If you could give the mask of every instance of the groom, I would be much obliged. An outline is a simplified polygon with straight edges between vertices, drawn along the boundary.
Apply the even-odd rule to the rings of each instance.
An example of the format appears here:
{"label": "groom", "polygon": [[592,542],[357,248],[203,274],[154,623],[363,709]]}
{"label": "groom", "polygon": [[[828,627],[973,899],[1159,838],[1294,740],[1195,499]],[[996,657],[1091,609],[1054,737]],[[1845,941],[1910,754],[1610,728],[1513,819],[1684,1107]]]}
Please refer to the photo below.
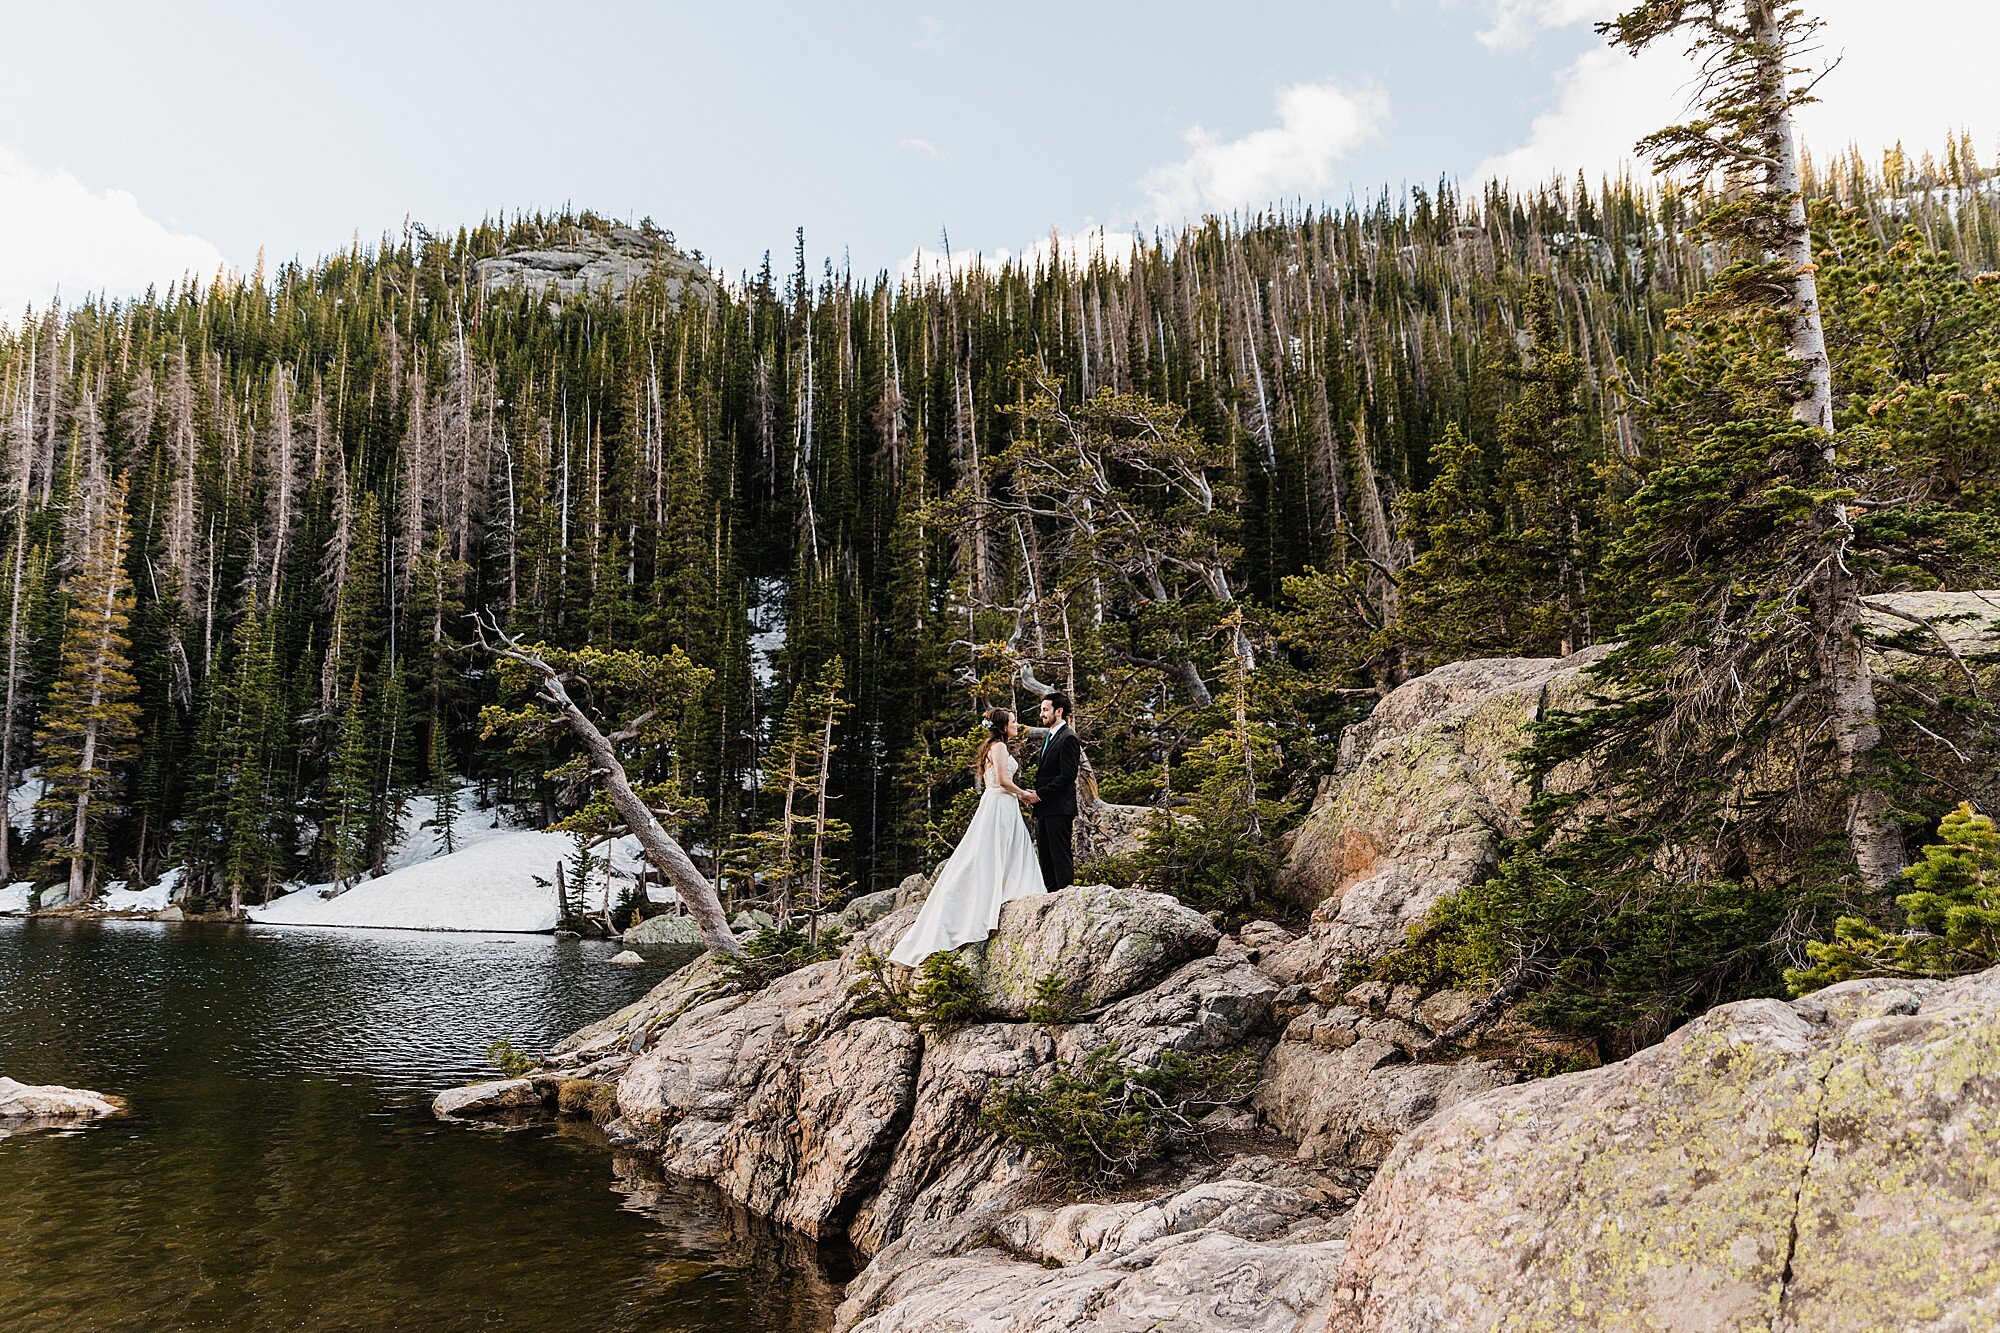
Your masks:
{"label": "groom", "polygon": [[1077,814],[1076,784],[1081,764],[1081,745],[1069,721],[1071,702],[1065,694],[1053,692],[1045,696],[1040,705],[1040,721],[1047,730],[1040,754],[1032,795],[1035,842],[1045,888],[1052,892],[1071,886],[1073,879],[1072,827]]}

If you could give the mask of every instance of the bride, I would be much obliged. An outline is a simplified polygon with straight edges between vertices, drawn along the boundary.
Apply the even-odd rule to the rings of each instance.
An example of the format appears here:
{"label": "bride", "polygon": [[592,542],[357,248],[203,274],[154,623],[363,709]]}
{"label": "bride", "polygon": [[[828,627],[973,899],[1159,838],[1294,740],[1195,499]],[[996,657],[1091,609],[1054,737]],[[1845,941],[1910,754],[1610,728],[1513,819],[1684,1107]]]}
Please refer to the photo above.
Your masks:
{"label": "bride", "polygon": [[997,925],[1002,904],[1013,899],[1046,892],[1034,845],[1021,813],[1021,798],[1031,795],[1013,782],[1019,764],[1007,746],[1021,731],[1009,709],[993,708],[983,718],[986,733],[972,768],[981,789],[980,801],[965,834],[942,869],[917,919],[890,954],[892,961],[916,968],[928,955],[985,939]]}

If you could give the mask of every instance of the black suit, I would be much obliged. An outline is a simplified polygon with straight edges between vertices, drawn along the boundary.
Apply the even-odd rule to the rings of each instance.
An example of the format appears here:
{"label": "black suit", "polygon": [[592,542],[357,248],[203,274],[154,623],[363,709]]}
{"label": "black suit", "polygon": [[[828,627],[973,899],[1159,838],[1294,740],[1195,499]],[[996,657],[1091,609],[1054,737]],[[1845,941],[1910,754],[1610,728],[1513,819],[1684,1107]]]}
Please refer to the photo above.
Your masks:
{"label": "black suit", "polygon": [[1074,874],[1072,828],[1077,812],[1076,784],[1081,765],[1082,749],[1072,727],[1066,724],[1048,737],[1038,763],[1033,789],[1039,799],[1033,808],[1037,852],[1046,888],[1052,892],[1072,885]]}

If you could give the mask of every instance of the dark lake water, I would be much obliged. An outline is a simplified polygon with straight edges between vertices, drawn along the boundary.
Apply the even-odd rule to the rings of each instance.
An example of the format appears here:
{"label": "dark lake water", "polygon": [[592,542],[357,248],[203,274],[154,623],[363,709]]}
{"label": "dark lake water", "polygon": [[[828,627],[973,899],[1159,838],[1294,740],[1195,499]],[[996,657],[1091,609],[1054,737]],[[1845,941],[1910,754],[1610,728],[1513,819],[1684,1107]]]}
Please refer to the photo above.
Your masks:
{"label": "dark lake water", "polygon": [[605,966],[610,946],[529,936],[493,936],[0,918],[0,1075],[128,1096],[134,1114],[71,1132],[36,1131],[0,1140],[0,1330],[680,1330],[809,1333],[828,1328],[849,1259],[754,1219],[704,1185],[666,1179],[578,1127],[489,1128],[435,1123],[427,1102],[442,1087],[493,1074],[484,1052],[501,1037],[532,1053],[644,992],[660,972]]}

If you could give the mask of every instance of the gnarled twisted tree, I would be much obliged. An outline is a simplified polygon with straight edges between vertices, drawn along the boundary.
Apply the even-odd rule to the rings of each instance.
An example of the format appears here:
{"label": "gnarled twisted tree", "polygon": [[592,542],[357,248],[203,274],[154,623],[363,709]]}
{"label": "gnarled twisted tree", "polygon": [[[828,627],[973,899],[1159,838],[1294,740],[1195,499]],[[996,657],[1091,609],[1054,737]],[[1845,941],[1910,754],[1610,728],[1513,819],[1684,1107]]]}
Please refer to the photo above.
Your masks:
{"label": "gnarled twisted tree", "polygon": [[[1656,474],[1638,500],[1627,549],[1662,568],[1689,567],[1656,600],[1637,636],[1669,698],[1654,730],[1660,754],[1706,752],[1683,744],[1692,730],[1724,734],[1735,768],[1758,768],[1757,752],[1801,729],[1825,732],[1847,793],[1846,828],[1858,877],[1880,891],[1897,883],[1906,855],[1877,758],[1883,732],[1861,634],[1862,588],[1851,557],[1857,536],[1849,502],[1866,479],[1840,457],[1833,384],[1793,119],[1821,79],[1799,66],[1819,23],[1791,0],[1647,0],[1600,29],[1634,54],[1661,42],[1685,42],[1702,69],[1695,117],[1652,134],[1638,145],[1663,172],[1680,171],[1719,191],[1699,228],[1726,247],[1732,261],[1680,319],[1716,343],[1731,342],[1743,366],[1771,345],[1758,394],[1690,431],[1687,451]],[[1709,765],[1709,782],[1732,765]]]}
{"label": "gnarled twisted tree", "polygon": [[[704,946],[713,953],[738,954],[716,887],[671,834],[627,772],[618,747],[644,738],[661,720],[667,698],[653,699],[636,715],[608,733],[573,696],[572,687],[589,688],[586,678],[565,661],[580,654],[555,654],[505,631],[497,617],[489,613],[476,618],[481,647],[530,673],[536,703],[559,720],[583,748],[585,766],[623,827],[637,838],[648,860],[677,892],[695,920]],[[643,654],[598,653],[623,675],[644,677],[660,687],[652,693],[667,696],[686,688],[685,676],[698,670],[676,651],[663,661],[679,670],[647,671]],[[511,715],[489,709],[488,732],[505,725]]]}

